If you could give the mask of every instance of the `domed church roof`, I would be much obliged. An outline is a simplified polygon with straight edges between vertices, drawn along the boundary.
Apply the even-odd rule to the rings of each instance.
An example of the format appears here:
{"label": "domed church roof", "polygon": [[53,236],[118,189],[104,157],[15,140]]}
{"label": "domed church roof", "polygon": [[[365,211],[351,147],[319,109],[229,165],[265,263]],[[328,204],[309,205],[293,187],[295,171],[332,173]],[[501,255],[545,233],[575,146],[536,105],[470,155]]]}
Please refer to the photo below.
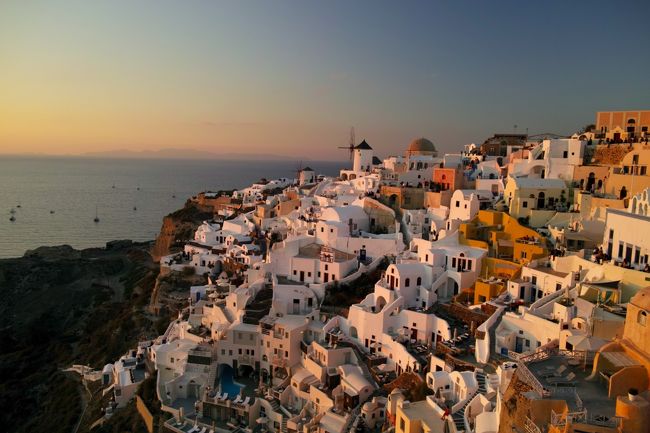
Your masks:
{"label": "domed church roof", "polygon": [[437,154],[436,148],[433,143],[429,140],[425,138],[417,138],[412,141],[409,145],[408,150],[408,154],[413,155],[419,155],[417,154],[426,155],[432,155]]}

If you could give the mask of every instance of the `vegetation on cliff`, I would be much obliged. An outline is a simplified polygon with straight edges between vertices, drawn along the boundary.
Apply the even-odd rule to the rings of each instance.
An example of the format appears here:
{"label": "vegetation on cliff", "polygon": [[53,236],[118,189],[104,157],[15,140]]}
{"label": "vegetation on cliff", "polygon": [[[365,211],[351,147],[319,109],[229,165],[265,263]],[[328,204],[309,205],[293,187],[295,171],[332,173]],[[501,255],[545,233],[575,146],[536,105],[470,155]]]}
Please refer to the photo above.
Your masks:
{"label": "vegetation on cliff", "polygon": [[73,432],[84,404],[84,392],[73,375],[61,371],[73,364],[89,364],[97,369],[113,361],[135,345],[140,339],[157,335],[157,319],[148,315],[146,308],[158,270],[151,259],[148,244],[135,244],[126,241],[109,243],[106,248],[97,248],[78,251],[68,246],[43,248],[28,252],[23,258],[0,260],[0,379],[0,421],[4,431],[15,432],[32,431]]}

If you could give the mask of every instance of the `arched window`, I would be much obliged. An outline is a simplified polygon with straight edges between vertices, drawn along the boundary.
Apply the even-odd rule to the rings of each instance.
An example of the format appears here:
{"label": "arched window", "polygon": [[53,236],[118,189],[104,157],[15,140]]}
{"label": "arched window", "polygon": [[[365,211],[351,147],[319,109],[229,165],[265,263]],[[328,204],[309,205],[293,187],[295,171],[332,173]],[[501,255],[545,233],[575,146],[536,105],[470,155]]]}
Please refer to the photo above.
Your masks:
{"label": "arched window", "polygon": [[639,311],[637,319],[637,323],[643,326],[646,326],[647,320],[647,315],[646,311]]}
{"label": "arched window", "polygon": [[418,277],[416,281],[416,282],[419,287],[422,283],[422,278],[420,277]]}
{"label": "arched window", "polygon": [[405,287],[409,287],[410,285],[410,278],[406,278],[405,281]]}

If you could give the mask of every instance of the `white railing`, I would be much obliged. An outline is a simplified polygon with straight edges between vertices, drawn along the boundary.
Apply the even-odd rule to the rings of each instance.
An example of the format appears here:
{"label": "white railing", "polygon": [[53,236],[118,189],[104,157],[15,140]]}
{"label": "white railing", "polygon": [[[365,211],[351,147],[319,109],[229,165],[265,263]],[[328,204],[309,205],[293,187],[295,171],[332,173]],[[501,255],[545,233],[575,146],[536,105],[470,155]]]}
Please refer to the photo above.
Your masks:
{"label": "white railing", "polygon": [[545,388],[523,362],[518,362],[517,374],[521,374],[521,379],[533,388],[534,392],[535,391],[543,397],[548,397],[552,394]]}
{"label": "white railing", "polygon": [[524,428],[526,432],[527,433],[541,433],[541,431],[539,427],[527,416],[524,424]]}

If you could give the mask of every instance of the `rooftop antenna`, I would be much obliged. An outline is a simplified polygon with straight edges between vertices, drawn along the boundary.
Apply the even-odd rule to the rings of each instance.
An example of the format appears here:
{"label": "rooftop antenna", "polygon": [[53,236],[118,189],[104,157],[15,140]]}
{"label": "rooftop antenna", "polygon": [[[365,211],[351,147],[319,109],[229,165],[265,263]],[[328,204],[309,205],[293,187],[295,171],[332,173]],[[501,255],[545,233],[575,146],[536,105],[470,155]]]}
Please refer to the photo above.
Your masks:
{"label": "rooftop antenna", "polygon": [[349,159],[352,160],[353,158],[354,148],[356,144],[354,127],[351,127],[350,132],[350,138],[349,145],[347,146],[340,146],[337,148],[342,149],[347,149],[349,152]]}

